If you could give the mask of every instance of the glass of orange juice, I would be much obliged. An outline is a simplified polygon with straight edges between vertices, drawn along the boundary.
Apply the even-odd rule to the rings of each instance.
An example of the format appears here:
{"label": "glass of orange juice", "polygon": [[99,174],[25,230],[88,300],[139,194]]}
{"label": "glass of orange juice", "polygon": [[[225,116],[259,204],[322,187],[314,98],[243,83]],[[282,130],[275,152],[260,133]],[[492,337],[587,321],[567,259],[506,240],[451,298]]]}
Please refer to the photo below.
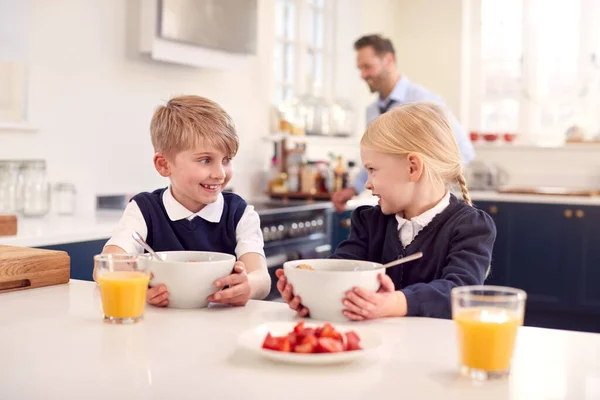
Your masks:
{"label": "glass of orange juice", "polygon": [[140,321],[143,317],[149,280],[149,255],[119,254],[102,254],[94,256],[94,261],[96,269],[96,280],[99,285],[101,299],[105,322],[120,324],[134,323]]}
{"label": "glass of orange juice", "polygon": [[457,287],[451,291],[452,315],[457,327],[461,373],[477,380],[484,380],[503,377],[508,375],[518,329],[523,323],[526,295],[523,290],[506,287],[481,285]]}

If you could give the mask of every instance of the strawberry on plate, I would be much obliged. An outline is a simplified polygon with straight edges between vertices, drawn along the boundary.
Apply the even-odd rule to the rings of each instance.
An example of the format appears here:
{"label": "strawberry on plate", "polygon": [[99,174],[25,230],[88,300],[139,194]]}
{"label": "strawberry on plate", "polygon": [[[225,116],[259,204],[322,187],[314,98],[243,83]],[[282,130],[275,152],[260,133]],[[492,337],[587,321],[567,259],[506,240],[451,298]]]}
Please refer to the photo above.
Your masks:
{"label": "strawberry on plate", "polygon": [[326,353],[336,353],[348,351],[362,350],[359,344],[360,338],[356,332],[350,331],[344,333],[338,332],[329,322],[315,328],[309,327],[305,327],[303,320],[294,326],[292,331],[283,336],[274,336],[269,332],[263,341],[262,348],[282,352],[291,352],[303,354]]}

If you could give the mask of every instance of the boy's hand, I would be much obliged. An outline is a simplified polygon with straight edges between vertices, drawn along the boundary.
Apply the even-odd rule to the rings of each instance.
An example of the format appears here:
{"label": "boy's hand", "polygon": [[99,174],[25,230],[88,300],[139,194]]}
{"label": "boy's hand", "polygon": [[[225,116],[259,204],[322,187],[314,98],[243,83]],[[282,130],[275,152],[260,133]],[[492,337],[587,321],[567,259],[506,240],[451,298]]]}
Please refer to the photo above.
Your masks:
{"label": "boy's hand", "polygon": [[287,279],[282,268],[275,271],[278,278],[277,288],[281,295],[283,300],[287,303],[292,310],[296,311],[300,317],[305,317],[309,314],[309,310],[301,304],[301,297],[293,295],[293,289],[292,285],[287,283]]}
{"label": "boy's hand", "polygon": [[147,293],[147,302],[152,305],[159,307],[164,307],[168,305],[168,300],[169,294],[164,284],[162,284],[154,287],[148,288]]}
{"label": "boy's hand", "polygon": [[248,280],[248,276],[243,262],[239,261],[236,261],[233,273],[214,282],[214,285],[219,288],[229,286],[229,288],[216,292],[207,298],[211,302],[229,304],[236,306],[244,306],[250,298],[251,290]]}
{"label": "boy's hand", "polygon": [[377,292],[373,292],[360,288],[356,287],[346,293],[343,304],[346,308],[343,312],[345,316],[353,320],[360,320],[389,317],[396,317],[405,316],[407,312],[407,307],[406,298],[401,291],[395,291],[395,287],[390,277],[382,272],[378,277],[381,283],[381,287]]}

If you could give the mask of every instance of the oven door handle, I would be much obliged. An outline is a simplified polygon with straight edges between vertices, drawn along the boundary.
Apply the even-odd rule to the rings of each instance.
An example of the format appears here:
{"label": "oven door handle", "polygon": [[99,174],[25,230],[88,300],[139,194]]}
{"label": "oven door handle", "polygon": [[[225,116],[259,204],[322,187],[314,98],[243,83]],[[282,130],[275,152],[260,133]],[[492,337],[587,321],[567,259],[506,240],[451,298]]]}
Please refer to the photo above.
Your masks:
{"label": "oven door handle", "polygon": [[283,253],[284,254],[278,254],[271,256],[266,257],[267,268],[271,268],[280,266],[287,261],[288,261],[288,257],[287,254]]}
{"label": "oven door handle", "polygon": [[331,251],[332,247],[332,246],[328,244],[324,244],[324,245],[317,246],[315,249],[315,251],[317,254],[328,253]]}

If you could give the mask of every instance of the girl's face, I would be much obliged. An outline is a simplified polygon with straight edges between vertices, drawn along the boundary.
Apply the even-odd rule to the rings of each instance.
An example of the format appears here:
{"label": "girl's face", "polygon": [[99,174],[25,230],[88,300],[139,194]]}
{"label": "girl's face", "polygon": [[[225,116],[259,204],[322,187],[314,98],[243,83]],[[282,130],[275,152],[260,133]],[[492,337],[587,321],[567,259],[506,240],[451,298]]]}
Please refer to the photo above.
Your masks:
{"label": "girl's face", "polygon": [[414,197],[416,185],[420,172],[416,170],[415,160],[415,156],[410,154],[405,156],[393,155],[377,151],[361,145],[361,159],[368,173],[368,178],[365,187],[373,192],[373,195],[379,197],[379,202],[381,209],[384,214],[395,214],[401,212],[407,208],[412,204]]}

